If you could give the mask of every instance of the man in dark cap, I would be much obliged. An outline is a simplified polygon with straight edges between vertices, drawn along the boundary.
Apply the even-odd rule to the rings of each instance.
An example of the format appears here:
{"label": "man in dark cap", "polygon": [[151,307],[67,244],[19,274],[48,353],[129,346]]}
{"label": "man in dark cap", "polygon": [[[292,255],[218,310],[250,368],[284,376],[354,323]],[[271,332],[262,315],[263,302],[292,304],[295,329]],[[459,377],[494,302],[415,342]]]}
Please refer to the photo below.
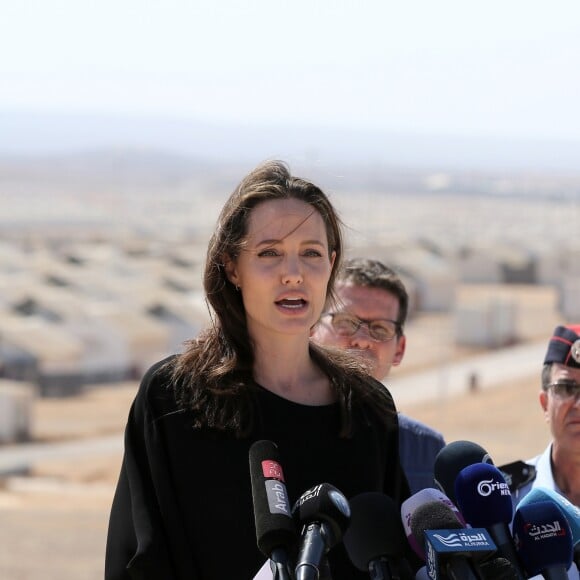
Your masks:
{"label": "man in dark cap", "polygon": [[562,495],[575,505],[580,507],[580,325],[557,326],[550,340],[542,369],[542,388],[539,395],[539,399],[546,421],[550,427],[552,440],[543,453],[526,462],[527,466],[533,466],[530,472],[536,476],[522,485],[512,487],[515,501],[519,501],[532,489],[538,487],[548,488]]}
{"label": "man in dark cap", "polygon": [[[320,344],[346,349],[366,361],[371,375],[381,382],[386,379],[392,367],[400,364],[404,356],[406,344],[404,329],[408,308],[408,294],[402,281],[395,271],[377,260],[358,258],[346,260],[338,275],[335,288],[339,304],[335,311],[324,313],[313,331],[312,339]],[[406,415],[399,413],[399,443],[401,463],[412,493],[427,487],[433,487],[433,467],[436,454],[446,445],[443,436],[432,428]]]}

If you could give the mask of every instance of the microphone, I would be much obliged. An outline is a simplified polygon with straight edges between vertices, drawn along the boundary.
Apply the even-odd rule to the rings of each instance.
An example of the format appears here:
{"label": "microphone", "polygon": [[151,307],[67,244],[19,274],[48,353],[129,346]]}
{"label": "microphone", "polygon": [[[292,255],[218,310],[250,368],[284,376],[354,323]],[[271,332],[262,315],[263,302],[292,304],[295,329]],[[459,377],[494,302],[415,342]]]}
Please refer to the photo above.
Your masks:
{"label": "microphone", "polygon": [[299,523],[303,524],[302,535],[303,540],[299,552],[295,572],[297,580],[318,580],[320,576],[320,570],[325,554],[342,539],[344,533],[349,524],[351,512],[348,500],[338,489],[327,483],[322,483],[304,492],[294,505],[292,513]]}
{"label": "microphone", "polygon": [[452,510],[464,528],[465,526],[465,521],[462,515],[458,509],[448,497],[440,490],[433,488],[426,488],[417,492],[401,503],[401,518],[403,526],[408,542],[416,554],[423,560],[426,558],[424,548],[424,538],[420,537],[416,538],[412,531],[410,523],[412,515],[419,506],[434,501],[438,501],[446,505]]}
{"label": "microphone", "polygon": [[521,580],[525,579],[513,542],[509,527],[513,514],[513,508],[510,490],[500,470],[494,466],[484,463],[477,463],[466,467],[458,473],[455,484],[455,491],[459,508],[468,523],[475,527],[486,528],[497,546],[499,555],[509,560],[517,572]]}
{"label": "microphone", "polygon": [[357,569],[368,572],[372,580],[391,580],[398,577],[397,564],[405,550],[405,535],[399,515],[399,507],[391,497],[378,492],[368,492],[360,494],[350,499],[351,516],[350,524],[344,535],[343,542],[351,561]]}
{"label": "microphone", "polygon": [[[518,575],[512,565],[507,559],[499,557],[493,557],[492,559],[479,562],[478,565],[479,570],[482,580],[518,580]],[[416,573],[415,580],[429,580],[429,575],[425,566]]]}
{"label": "microphone", "polygon": [[434,483],[452,502],[456,503],[455,490],[455,481],[458,474],[463,468],[476,463],[485,463],[493,465],[493,461],[487,451],[479,445],[473,442],[461,440],[449,443],[442,448],[434,459]]}
{"label": "microphone", "polygon": [[539,486],[530,490],[518,504],[518,507],[541,501],[554,501],[558,506],[567,520],[571,530],[573,549],[573,560],[580,571],[580,509],[561,494],[551,489]]}
{"label": "microphone", "polygon": [[484,580],[519,580],[521,577],[510,561],[502,557],[494,557],[492,559],[479,563],[479,568],[481,575]]}
{"label": "microphone", "polygon": [[492,539],[484,528],[464,528],[462,523],[451,508],[439,501],[435,500],[419,506],[411,516],[411,528],[415,538],[425,538],[426,570],[431,580],[479,580],[482,576],[474,565],[478,561],[486,558],[495,552],[496,547]]}
{"label": "microphone", "polygon": [[260,551],[270,559],[274,579],[283,580],[291,580],[292,576],[289,555],[295,548],[298,538],[296,526],[292,516],[282,468],[280,464],[278,448],[274,442],[267,440],[261,440],[253,443],[249,451],[249,462],[257,544]]}
{"label": "microphone", "polygon": [[514,537],[517,550],[527,572],[531,576],[540,574],[547,580],[568,580],[567,570],[572,564],[572,534],[566,518],[557,504],[552,501],[539,501],[519,506],[516,510],[513,523]]}

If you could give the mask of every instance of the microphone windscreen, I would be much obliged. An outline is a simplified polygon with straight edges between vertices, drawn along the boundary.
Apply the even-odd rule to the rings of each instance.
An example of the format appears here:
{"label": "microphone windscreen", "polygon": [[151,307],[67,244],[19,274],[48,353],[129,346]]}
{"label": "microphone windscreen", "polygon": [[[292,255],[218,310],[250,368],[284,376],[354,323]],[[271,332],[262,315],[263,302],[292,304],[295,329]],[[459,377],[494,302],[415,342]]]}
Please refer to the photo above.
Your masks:
{"label": "microphone windscreen", "polygon": [[513,535],[517,551],[527,573],[531,576],[541,574],[544,570],[560,566],[567,570],[571,565],[573,552],[571,531],[567,521],[560,508],[553,501],[542,501],[519,506],[516,510],[513,522]]}
{"label": "microphone windscreen", "polygon": [[401,507],[401,519],[408,542],[414,551],[421,559],[425,559],[424,546],[423,537],[416,538],[412,532],[410,525],[411,517],[418,507],[429,502],[438,501],[448,506],[455,514],[462,524],[466,523],[458,509],[444,493],[438,489],[432,488],[425,488],[417,492],[402,502]]}
{"label": "microphone windscreen", "polygon": [[494,466],[484,463],[476,463],[461,470],[457,476],[455,484],[455,490],[458,506],[468,523],[475,527],[482,527],[487,528],[499,523],[510,524],[513,514],[513,507],[510,490],[500,470]]}
{"label": "microphone windscreen", "polygon": [[278,447],[272,441],[260,440],[251,445],[249,452],[249,462],[257,543],[258,547],[268,558],[274,549],[279,548],[291,549],[297,542],[298,536],[295,524],[292,516],[282,468],[280,462]]}
{"label": "microphone windscreen", "polygon": [[531,489],[522,499],[518,504],[518,507],[524,505],[541,501],[554,501],[562,511],[567,520],[571,530],[573,544],[580,547],[580,508],[572,503],[566,498],[559,493],[549,488],[539,486]]}
{"label": "microphone windscreen", "polygon": [[321,483],[304,492],[294,505],[292,509],[292,515],[301,525],[307,525],[313,522],[322,522],[326,524],[327,535],[326,541],[329,548],[341,540],[350,522],[351,512],[349,501],[340,490],[328,483]]}
{"label": "microphone windscreen", "polygon": [[521,576],[512,564],[507,558],[500,557],[497,557],[479,562],[478,567],[483,580],[521,580]]}
{"label": "microphone windscreen", "polygon": [[350,524],[344,535],[343,541],[349,556],[354,566],[363,571],[368,571],[368,564],[373,560],[383,557],[401,557],[405,548],[405,536],[399,514],[399,508],[392,498],[384,494],[376,492],[369,492],[358,495],[350,499],[351,517]]}
{"label": "microphone windscreen", "polygon": [[419,506],[411,516],[410,524],[413,535],[424,547],[424,532],[428,530],[441,529],[451,530],[456,529],[462,529],[463,525],[452,509],[440,502],[435,500]]}
{"label": "microphone windscreen", "polygon": [[445,445],[439,452],[435,458],[434,465],[434,482],[437,487],[447,495],[452,502],[456,503],[455,492],[455,480],[458,474],[461,470],[469,465],[476,463],[484,463],[493,464],[491,457],[485,449],[476,443],[468,441],[460,440]]}

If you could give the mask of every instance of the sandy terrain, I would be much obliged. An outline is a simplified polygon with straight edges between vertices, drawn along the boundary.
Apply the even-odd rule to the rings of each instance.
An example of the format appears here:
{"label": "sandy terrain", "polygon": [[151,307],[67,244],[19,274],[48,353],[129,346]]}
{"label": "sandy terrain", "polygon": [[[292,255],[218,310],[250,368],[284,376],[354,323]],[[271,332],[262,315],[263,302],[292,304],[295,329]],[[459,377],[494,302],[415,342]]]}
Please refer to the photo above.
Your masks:
{"label": "sandy terrain", "polygon": [[[121,457],[118,453],[108,456],[69,461],[53,461],[37,465],[34,478],[10,478],[0,491],[0,578],[7,580],[94,580],[102,578],[107,518]],[[490,452],[497,463],[530,456],[544,448],[549,437],[537,401],[537,376],[515,384],[455,398],[451,404],[437,402],[409,406],[402,410],[441,430],[448,441],[467,439],[478,442]],[[114,432],[122,429],[135,385],[127,385],[117,388],[99,388],[69,401],[40,400],[36,407],[38,437],[44,439],[59,439],[72,434],[67,418],[78,417],[78,431],[81,436]]]}
{"label": "sandy terrain", "polygon": [[[102,578],[107,520],[121,459],[120,452],[80,459],[43,461],[34,466],[33,477],[11,477],[0,481],[0,579],[5,580],[97,580]],[[538,374],[491,389],[456,396],[452,399],[409,404],[400,409],[440,430],[448,442],[460,439],[474,440],[488,450],[497,464],[534,455],[544,449],[549,437],[537,399],[541,361],[538,361]],[[121,433],[137,384],[90,388],[82,395],[66,399],[38,399],[34,409],[34,439],[40,441],[58,441]],[[447,338],[452,335],[451,322],[438,314],[415,319],[407,329],[409,344],[404,364],[394,372],[406,374],[432,367],[442,360],[459,359],[477,354],[478,350],[451,347]],[[534,341],[558,322],[552,308],[553,296],[542,289],[519,299],[522,310],[521,337]]]}

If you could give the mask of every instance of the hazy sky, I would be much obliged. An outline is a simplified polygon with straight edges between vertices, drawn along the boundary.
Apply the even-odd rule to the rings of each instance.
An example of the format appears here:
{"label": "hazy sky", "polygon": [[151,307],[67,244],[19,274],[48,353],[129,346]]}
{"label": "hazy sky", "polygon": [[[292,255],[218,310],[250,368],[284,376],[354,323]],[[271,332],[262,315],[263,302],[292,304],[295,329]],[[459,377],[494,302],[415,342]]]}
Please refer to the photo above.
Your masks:
{"label": "hazy sky", "polygon": [[23,110],[157,114],[195,119],[258,123],[288,122],[319,125],[472,135],[580,139],[580,3],[576,0],[488,0],[480,2],[461,0],[344,0],[225,0],[0,0],[0,111]]}

